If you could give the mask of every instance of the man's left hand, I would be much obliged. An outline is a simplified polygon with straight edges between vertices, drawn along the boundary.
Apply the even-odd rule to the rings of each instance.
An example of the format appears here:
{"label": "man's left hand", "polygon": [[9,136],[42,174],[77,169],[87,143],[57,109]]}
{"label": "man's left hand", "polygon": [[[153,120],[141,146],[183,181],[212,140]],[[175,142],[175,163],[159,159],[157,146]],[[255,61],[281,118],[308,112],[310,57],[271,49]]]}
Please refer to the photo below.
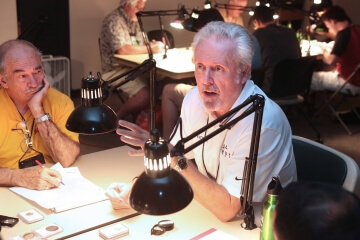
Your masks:
{"label": "man's left hand", "polygon": [[30,100],[28,104],[34,118],[38,118],[44,115],[45,113],[42,104],[46,96],[47,96],[48,90],[50,88],[50,84],[49,83],[46,79],[46,76],[43,81],[43,87],[37,92],[36,92]]}

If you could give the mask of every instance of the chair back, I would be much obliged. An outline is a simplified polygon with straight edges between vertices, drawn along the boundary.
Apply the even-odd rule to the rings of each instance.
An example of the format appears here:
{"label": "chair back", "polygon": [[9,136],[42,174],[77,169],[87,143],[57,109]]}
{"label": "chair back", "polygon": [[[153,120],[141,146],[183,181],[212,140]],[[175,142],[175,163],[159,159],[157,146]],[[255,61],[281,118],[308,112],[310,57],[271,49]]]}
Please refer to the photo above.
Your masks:
{"label": "chair back", "polygon": [[275,67],[273,75],[273,80],[270,91],[268,95],[272,98],[279,98],[297,95],[306,93],[310,88],[313,70],[316,60],[316,56],[309,56],[295,59],[288,59],[280,61]]}
{"label": "chair back", "polygon": [[260,67],[262,68],[252,69],[251,72],[251,80],[253,80],[253,81],[257,86],[261,88],[263,83],[266,69],[265,67]]}
{"label": "chair back", "polygon": [[332,148],[308,139],[296,136],[293,136],[292,140],[297,170],[297,175],[298,181],[310,181],[321,182],[343,186],[346,189],[352,192],[358,193],[360,177],[359,176],[359,168],[356,162],[348,156]]}
{"label": "chair back", "polygon": [[[155,40],[156,41],[162,41],[162,30],[158,29],[159,30],[152,30],[147,33],[149,41]],[[167,45],[169,48],[173,48],[175,47],[175,43],[173,35],[167,30],[164,30],[163,29],[166,40]]]}

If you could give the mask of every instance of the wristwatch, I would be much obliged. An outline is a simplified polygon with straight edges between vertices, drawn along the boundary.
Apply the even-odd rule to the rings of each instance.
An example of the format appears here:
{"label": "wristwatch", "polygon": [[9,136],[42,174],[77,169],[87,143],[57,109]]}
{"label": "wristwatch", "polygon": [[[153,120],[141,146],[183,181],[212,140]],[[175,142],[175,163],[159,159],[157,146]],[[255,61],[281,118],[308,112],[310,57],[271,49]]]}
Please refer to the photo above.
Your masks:
{"label": "wristwatch", "polygon": [[37,118],[36,117],[35,122],[38,123],[46,121],[51,120],[51,118],[49,114],[50,113],[45,113],[45,115],[41,116],[43,117]]}
{"label": "wristwatch", "polygon": [[180,172],[188,167],[188,160],[187,158],[182,156],[183,157],[178,158],[177,163],[174,167],[175,170],[179,172]]}

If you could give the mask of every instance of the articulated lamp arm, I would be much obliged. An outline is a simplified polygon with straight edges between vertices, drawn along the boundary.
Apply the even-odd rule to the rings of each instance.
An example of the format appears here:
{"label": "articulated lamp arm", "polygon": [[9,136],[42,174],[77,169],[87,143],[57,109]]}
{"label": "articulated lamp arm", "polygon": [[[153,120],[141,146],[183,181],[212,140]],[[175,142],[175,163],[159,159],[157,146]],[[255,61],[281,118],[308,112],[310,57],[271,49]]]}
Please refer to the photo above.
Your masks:
{"label": "articulated lamp arm", "polygon": [[[205,126],[196,131],[190,135],[178,141],[171,151],[170,156],[181,156],[215,136],[226,129],[230,129],[238,122],[253,113],[255,113],[253,127],[249,156],[246,160],[242,178],[237,178],[237,180],[242,180],[243,182],[240,194],[240,200],[242,208],[241,212],[245,217],[242,227],[246,229],[256,229],[254,212],[252,204],[253,189],[254,185],[256,167],[258,151],[260,139],[262,119],[265,100],[262,95],[256,94],[258,95],[252,95],[246,100],[244,102]],[[215,131],[189,146],[185,148],[185,143],[197,136],[218,123],[220,123],[220,127]],[[233,119],[232,118],[236,113],[249,104],[251,104],[243,113]]]}

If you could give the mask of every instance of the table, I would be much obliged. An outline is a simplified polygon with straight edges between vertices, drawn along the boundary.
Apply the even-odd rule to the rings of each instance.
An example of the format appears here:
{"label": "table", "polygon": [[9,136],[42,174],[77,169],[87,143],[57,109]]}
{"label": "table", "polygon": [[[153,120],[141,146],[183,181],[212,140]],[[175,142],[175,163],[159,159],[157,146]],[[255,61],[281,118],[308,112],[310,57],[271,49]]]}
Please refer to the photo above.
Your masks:
{"label": "table", "polygon": [[[201,205],[194,199],[189,206],[175,214],[163,216],[158,216],[138,215],[133,209],[118,210],[114,210],[108,200],[59,213],[54,213],[51,211],[40,207],[36,204],[21,197],[11,191],[5,187],[0,187],[0,201],[1,209],[0,214],[14,217],[21,211],[32,209],[38,210],[46,219],[29,225],[20,220],[13,228],[3,227],[0,236],[5,240],[9,239],[13,236],[29,231],[38,229],[50,223],[55,223],[63,227],[64,231],[47,239],[56,239],[71,235],[75,233],[120,218],[126,219],[120,222],[130,229],[130,234],[120,239],[189,239],[211,228],[215,228],[239,238],[248,240],[255,239],[259,239],[260,229],[249,230],[245,230],[240,227],[242,219],[236,219],[230,222],[226,223],[221,222],[210,212]],[[101,187],[105,189],[113,182],[130,182],[134,176],[139,175],[144,169],[142,157],[132,157],[128,156],[127,151],[130,147],[125,146],[80,156],[77,160],[74,165],[78,167],[83,176]],[[166,219],[173,220],[175,224],[174,229],[160,236],[151,236],[150,231],[153,225],[159,221]],[[98,234],[98,228],[92,231],[66,239],[101,239]],[[256,213],[256,219],[260,218],[259,213]]]}
{"label": "table", "polygon": [[[152,56],[156,61],[157,73],[173,79],[182,79],[192,77],[194,76],[194,65],[192,61],[192,50],[188,48],[175,48],[167,50],[167,58],[163,59],[164,53],[157,53]],[[118,64],[127,66],[132,68],[137,66],[145,60],[149,58],[148,54],[144,54],[124,55],[115,54],[114,57]]]}

